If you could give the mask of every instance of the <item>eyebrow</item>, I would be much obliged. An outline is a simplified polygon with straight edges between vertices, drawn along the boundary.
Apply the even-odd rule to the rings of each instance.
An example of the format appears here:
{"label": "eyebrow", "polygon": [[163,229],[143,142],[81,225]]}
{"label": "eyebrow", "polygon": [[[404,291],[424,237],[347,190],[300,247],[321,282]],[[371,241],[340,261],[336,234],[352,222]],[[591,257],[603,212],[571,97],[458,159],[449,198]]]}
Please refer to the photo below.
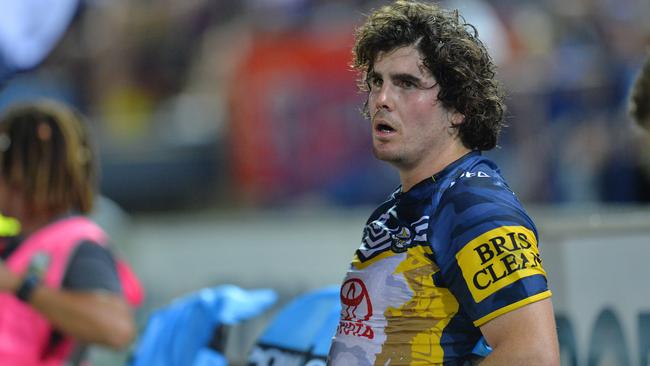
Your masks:
{"label": "eyebrow", "polygon": [[[420,88],[427,89],[432,87],[436,85],[436,83],[429,87],[424,85],[424,81],[421,79],[411,74],[407,73],[397,73],[393,74],[389,74],[389,78],[393,81],[397,81],[410,82],[416,85]],[[368,80],[376,78],[382,78],[381,74],[380,74],[373,70],[367,76]]]}
{"label": "eyebrow", "polygon": [[421,87],[422,87],[423,83],[423,80],[413,75],[405,73],[398,73],[396,74],[390,74],[390,76],[391,80],[395,80],[402,81],[410,82]]}

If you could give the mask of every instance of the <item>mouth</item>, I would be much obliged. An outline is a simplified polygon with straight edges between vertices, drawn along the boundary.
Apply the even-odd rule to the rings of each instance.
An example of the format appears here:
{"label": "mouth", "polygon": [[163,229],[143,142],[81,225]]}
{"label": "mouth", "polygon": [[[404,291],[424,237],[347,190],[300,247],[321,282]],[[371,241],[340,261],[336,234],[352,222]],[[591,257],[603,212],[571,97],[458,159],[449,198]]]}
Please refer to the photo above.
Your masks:
{"label": "mouth", "polygon": [[381,138],[389,137],[397,132],[396,128],[394,127],[389,123],[383,120],[379,120],[374,122],[374,133],[376,137]]}
{"label": "mouth", "polygon": [[395,132],[395,129],[389,125],[385,123],[378,123],[377,125],[376,123],[375,129],[377,132],[384,133],[388,133]]}

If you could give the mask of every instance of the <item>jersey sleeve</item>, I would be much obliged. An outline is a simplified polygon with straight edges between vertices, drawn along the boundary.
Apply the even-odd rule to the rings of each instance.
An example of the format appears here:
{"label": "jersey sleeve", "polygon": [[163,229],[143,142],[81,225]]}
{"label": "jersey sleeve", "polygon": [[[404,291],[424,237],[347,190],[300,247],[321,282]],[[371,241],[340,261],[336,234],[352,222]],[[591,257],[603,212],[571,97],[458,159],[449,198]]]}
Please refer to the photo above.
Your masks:
{"label": "jersey sleeve", "polygon": [[86,291],[97,290],[103,290],[116,293],[122,293],[121,285],[118,277],[115,260],[110,251],[104,247],[88,241],[84,241],[76,247],[69,261],[63,281],[62,285],[65,289]]}
{"label": "jersey sleeve", "polygon": [[449,288],[473,323],[477,327],[502,314],[551,296],[538,247],[538,238],[535,226],[513,193],[500,179],[487,176],[475,177],[458,180],[441,198],[437,220],[440,231],[437,236],[439,242],[448,243],[435,251],[441,264],[440,280]]}

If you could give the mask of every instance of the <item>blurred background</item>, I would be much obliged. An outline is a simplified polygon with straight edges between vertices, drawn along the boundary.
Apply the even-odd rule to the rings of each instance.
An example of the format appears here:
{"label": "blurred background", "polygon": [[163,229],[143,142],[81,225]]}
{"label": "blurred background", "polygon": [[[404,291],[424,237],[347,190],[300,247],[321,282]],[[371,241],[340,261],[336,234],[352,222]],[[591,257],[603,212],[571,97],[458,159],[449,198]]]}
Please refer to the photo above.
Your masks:
{"label": "blurred background", "polygon": [[[7,79],[0,90],[0,109],[15,101],[44,96],[66,101],[86,114],[100,151],[102,200],[97,214],[142,277],[150,295],[142,315],[184,293],[203,287],[227,282],[247,287],[267,286],[278,289],[284,300],[311,288],[339,281],[358,242],[366,216],[400,183],[394,169],[372,158],[369,125],[358,112],[365,98],[355,88],[356,75],[350,70],[352,34],[367,13],[386,1],[338,0],[140,0],[83,0],[66,32],[41,64]],[[603,228],[603,223],[618,222],[617,230],[642,232],[639,240],[649,243],[650,137],[637,129],[626,115],[627,97],[632,82],[650,48],[649,0],[460,0],[441,3],[457,9],[475,26],[499,67],[498,76],[507,90],[507,125],[497,149],[486,154],[498,163],[511,186],[539,224],[541,232],[570,232],[562,225],[568,221],[586,229]],[[244,351],[254,330],[243,330],[236,354]]]}
{"label": "blurred background", "polygon": [[[138,1],[84,1],[66,34],[39,68],[15,77],[0,92],[0,107],[18,99],[44,95],[65,100],[88,115],[101,149],[103,193],[130,212],[223,207],[270,207],[304,205],[346,207],[378,203],[398,183],[395,171],[371,157],[368,123],[357,113],[364,96],[358,93],[349,66],[353,30],[369,10],[383,2],[354,0]],[[631,127],[625,112],[628,89],[650,45],[650,3],[645,0],[549,0],[543,1],[462,0],[445,3],[460,10],[475,25],[499,66],[499,76],[509,94],[507,124],[498,149],[488,154],[498,161],[514,190],[524,202],[540,204],[609,203],[638,203],[650,201],[647,146]]]}

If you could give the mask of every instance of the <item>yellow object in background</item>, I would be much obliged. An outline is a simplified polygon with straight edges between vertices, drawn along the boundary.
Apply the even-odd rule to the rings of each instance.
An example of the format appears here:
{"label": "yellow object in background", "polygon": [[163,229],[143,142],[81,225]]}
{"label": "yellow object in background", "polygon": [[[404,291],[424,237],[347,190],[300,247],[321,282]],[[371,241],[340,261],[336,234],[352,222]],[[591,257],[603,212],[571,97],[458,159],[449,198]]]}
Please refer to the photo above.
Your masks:
{"label": "yellow object in background", "polygon": [[20,224],[17,220],[13,218],[0,215],[0,237],[15,236],[19,234],[20,230]]}

